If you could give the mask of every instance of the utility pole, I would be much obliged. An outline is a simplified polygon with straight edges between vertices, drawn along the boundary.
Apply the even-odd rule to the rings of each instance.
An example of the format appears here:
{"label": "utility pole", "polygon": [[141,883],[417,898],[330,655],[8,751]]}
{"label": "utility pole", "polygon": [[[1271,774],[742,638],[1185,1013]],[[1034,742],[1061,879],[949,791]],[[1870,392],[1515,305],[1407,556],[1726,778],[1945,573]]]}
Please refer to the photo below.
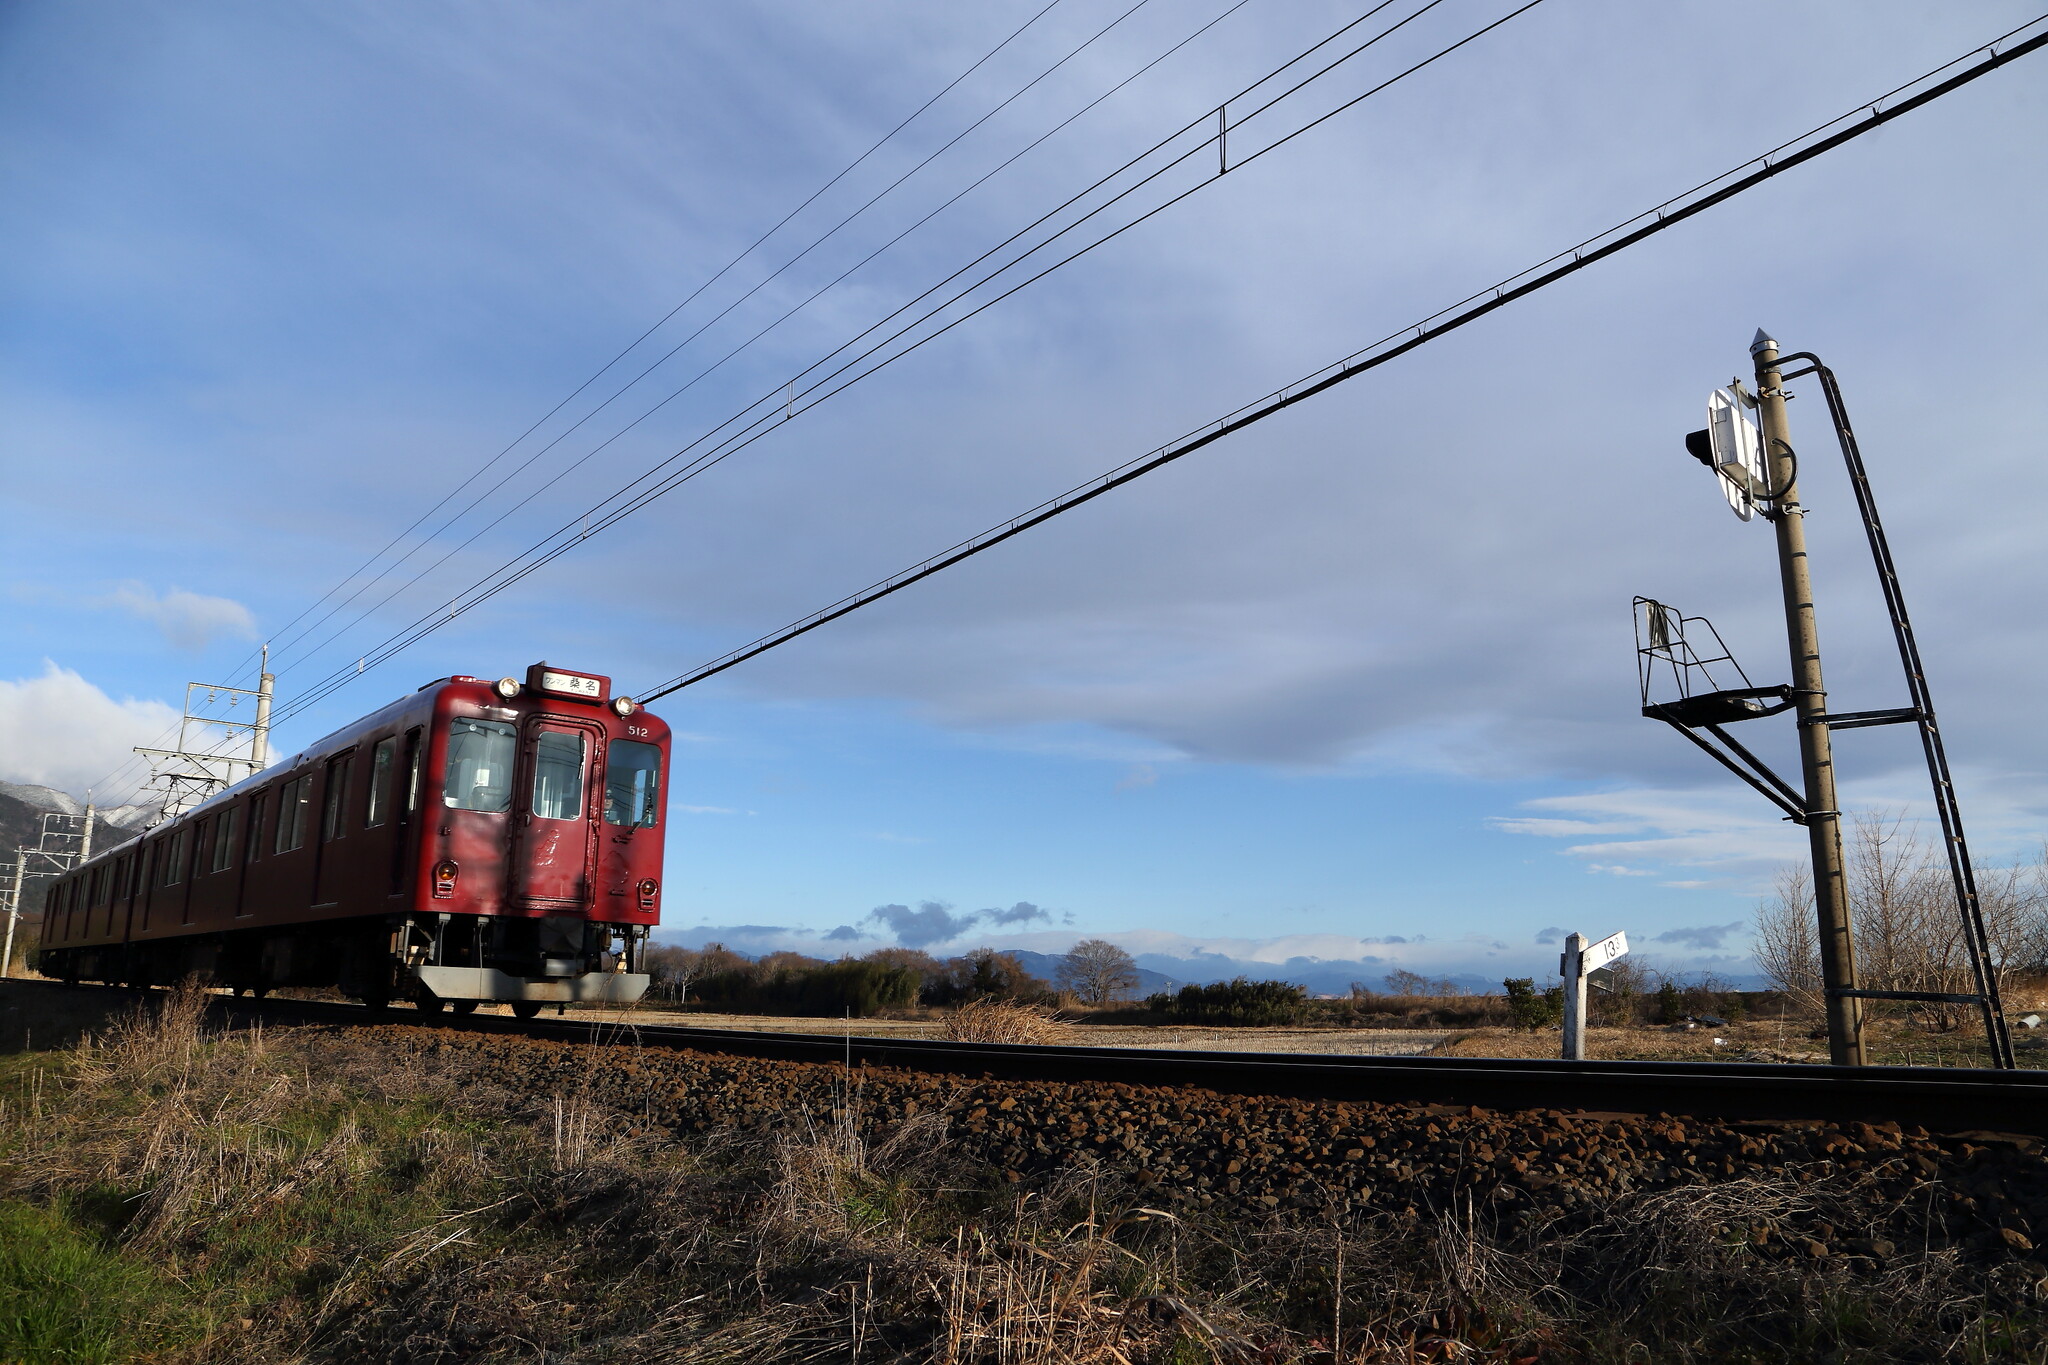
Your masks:
{"label": "utility pole", "polygon": [[[17,846],[12,883],[6,894],[6,927],[0,945],[0,977],[11,976],[12,950],[21,913],[21,901],[30,878],[56,875],[81,864],[90,854],[91,821],[96,811],[89,801],[83,817],[60,812],[44,813],[37,846]],[[83,819],[83,833],[71,833],[64,827],[68,822]]]}
{"label": "utility pole", "polygon": [[29,851],[18,847],[12,885],[8,899],[8,910],[4,941],[4,947],[0,947],[0,977],[11,977],[12,952],[20,910],[21,896],[27,880],[26,865]]}
{"label": "utility pole", "polygon": [[268,642],[262,646],[256,713],[251,740],[253,772],[263,771],[268,765],[268,741],[274,686],[274,676],[268,669]]}
{"label": "utility pole", "polygon": [[1780,564],[1804,787],[1806,824],[1809,836],[1831,1063],[1843,1066],[1865,1065],[1860,1000],[1840,992],[1858,988],[1835,777],[1803,520],[1804,510],[1798,501],[1796,456],[1790,442],[1776,341],[1759,328],[1752,345],[1760,420]]}
{"label": "utility pole", "polygon": [[[266,767],[274,676],[268,672],[266,644],[258,689],[235,688],[224,684],[189,683],[175,750],[136,746],[134,752],[148,760],[153,771],[144,789],[161,793],[157,821],[179,815],[213,795]],[[246,719],[229,714],[246,699],[254,701],[254,715]],[[229,751],[246,735],[248,746],[246,756]]]}

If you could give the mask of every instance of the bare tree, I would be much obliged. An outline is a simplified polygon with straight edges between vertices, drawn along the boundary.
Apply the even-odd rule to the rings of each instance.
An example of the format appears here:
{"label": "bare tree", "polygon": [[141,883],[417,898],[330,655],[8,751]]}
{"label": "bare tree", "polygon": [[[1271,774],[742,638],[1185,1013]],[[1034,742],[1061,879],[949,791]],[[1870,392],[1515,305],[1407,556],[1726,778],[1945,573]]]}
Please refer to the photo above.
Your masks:
{"label": "bare tree", "polygon": [[1091,939],[1079,942],[1060,962],[1055,974],[1056,983],[1089,1005],[1102,1005],[1123,997],[1139,983],[1135,960],[1127,952],[1106,940]]}
{"label": "bare tree", "polygon": [[1759,902],[1756,912],[1754,960],[1771,987],[1791,997],[1803,1009],[1818,1008],[1821,1001],[1822,980],[1810,875],[1804,864],[1782,869],[1774,896]]}
{"label": "bare tree", "polygon": [[[1918,825],[1897,812],[1866,812],[1855,816],[1848,830],[1848,875],[1858,978],[1867,989],[1967,993],[1973,989],[1968,949],[1948,868],[1939,848],[1921,837]],[[1995,970],[2003,980],[2048,970],[2048,848],[2026,867],[1978,867],[1975,879]],[[1766,979],[1809,1009],[1821,1003],[1821,983],[1810,884],[1804,867],[1782,872],[1776,895],[1757,907],[1755,958]],[[1911,1006],[1913,1015],[1938,1028],[1959,1028],[1971,1014],[1967,1006],[1923,1002]]]}

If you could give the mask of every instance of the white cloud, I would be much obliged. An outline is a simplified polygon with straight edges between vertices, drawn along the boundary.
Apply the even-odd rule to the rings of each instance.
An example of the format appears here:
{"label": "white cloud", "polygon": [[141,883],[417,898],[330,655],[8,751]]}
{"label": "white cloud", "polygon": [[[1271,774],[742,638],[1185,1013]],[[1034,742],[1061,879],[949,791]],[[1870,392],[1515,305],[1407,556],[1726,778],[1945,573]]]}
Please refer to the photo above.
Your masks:
{"label": "white cloud", "polygon": [[156,626],[173,647],[192,652],[202,651],[218,637],[253,639],[257,633],[254,618],[248,608],[233,599],[199,594],[175,587],[160,595],[143,583],[131,580],[121,584],[104,601],[109,605]]}
{"label": "white cloud", "polygon": [[0,779],[78,792],[130,760],[132,746],[153,743],[178,722],[178,710],[160,701],[133,699],[115,700],[77,673],[46,660],[42,676],[12,681],[0,680]]}

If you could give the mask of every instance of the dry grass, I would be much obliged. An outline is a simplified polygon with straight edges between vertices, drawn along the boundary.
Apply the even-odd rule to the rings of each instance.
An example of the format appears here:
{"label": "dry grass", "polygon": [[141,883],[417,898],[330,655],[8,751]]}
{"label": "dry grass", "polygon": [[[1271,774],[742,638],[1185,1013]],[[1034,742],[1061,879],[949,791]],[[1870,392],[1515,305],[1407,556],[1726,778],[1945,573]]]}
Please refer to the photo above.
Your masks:
{"label": "dry grass", "polygon": [[950,1012],[943,1021],[942,1037],[955,1041],[1005,1044],[1048,1045],[1072,1043],[1076,1036],[1075,1026],[1056,1012],[1040,1005],[997,999],[973,1000]]}
{"label": "dry grass", "polygon": [[[1414,1365],[1418,1362],[2048,1361],[2039,1266],[2022,1260],[1974,1271],[1950,1249],[1858,1243],[1857,1228],[1934,1226],[1920,1210],[1874,1207],[1866,1178],[1807,1169],[1610,1197],[1507,1230],[1482,1201],[1360,1217],[1197,1211],[1082,1160],[1035,1184],[965,1166],[938,1111],[881,1121],[850,1079],[823,1109],[792,1109],[767,1131],[729,1128],[680,1144],[597,1102],[574,1066],[537,1097],[404,1048],[322,1050],[319,1034],[208,1039],[189,997],[175,996],[62,1063],[38,1088],[13,1085],[0,1129],[0,1192],[68,1212],[133,1264],[159,1267],[178,1333],[122,1356],[182,1365],[311,1365],[339,1361],[616,1363],[650,1361],[784,1365],[818,1361],[958,1365]],[[1841,1231],[1825,1259],[1800,1250],[1816,1223]]]}

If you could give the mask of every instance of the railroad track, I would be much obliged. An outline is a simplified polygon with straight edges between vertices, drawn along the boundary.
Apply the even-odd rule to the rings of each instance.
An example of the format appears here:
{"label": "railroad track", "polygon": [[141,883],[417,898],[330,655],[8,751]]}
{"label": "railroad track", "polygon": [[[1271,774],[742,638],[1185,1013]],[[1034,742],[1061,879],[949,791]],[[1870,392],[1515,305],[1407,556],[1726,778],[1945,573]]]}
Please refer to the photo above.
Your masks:
{"label": "railroad track", "polygon": [[[840,1034],[793,1034],[626,1023],[572,1016],[524,1021],[504,1016],[422,1015],[404,1007],[374,1012],[349,1004],[219,996],[212,1006],[221,1023],[236,1025],[419,1026],[581,1043],[606,1043],[842,1066],[881,1067],[964,1077],[1190,1088],[1234,1095],[1636,1115],[1658,1114],[1731,1121],[1895,1122],[1939,1133],[1982,1131],[2048,1137],[2048,1072],[1886,1066],[1853,1070],[1814,1065],[1359,1056],[981,1044]],[[11,980],[6,983],[7,1012],[29,1022],[60,1009],[101,1018],[137,997],[123,989]]]}
{"label": "railroad track", "polygon": [[2048,1137],[2048,1072],[1899,1067],[1848,1069],[1811,1065],[1256,1054],[1069,1046],[1025,1046],[837,1035],[769,1033],[559,1017],[523,1021],[501,1016],[420,1015],[402,1008],[372,1013],[357,1005],[220,997],[215,1007],[225,1022],[356,1026],[409,1023],[476,1033],[515,1035],[570,1042],[607,1043],[856,1067],[886,1067],[965,1077],[1191,1088],[1238,1095],[1369,1102],[1400,1102],[1513,1110],[1549,1109],[1622,1115],[1662,1114],[1729,1121],[1895,1122],[1943,1133],[1982,1131]]}

